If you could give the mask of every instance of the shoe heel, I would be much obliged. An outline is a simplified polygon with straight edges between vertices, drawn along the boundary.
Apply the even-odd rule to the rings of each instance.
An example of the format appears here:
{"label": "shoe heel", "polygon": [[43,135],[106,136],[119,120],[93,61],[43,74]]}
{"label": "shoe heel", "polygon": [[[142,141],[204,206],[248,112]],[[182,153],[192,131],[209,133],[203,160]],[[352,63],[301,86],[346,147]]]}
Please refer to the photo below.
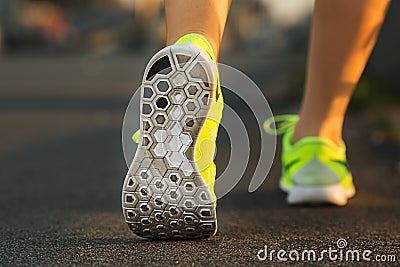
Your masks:
{"label": "shoe heel", "polygon": [[122,194],[122,205],[124,217],[126,222],[134,233],[142,237],[156,239],[173,239],[206,238],[215,234],[217,227],[217,218],[212,196],[208,186],[206,185],[194,160],[194,149],[199,133],[210,108],[210,100],[213,96],[213,70],[207,64],[207,59],[198,51],[187,45],[173,45],[158,52],[150,61],[146,69],[141,90],[140,127],[141,135],[139,144],[132,164],[125,179]]}

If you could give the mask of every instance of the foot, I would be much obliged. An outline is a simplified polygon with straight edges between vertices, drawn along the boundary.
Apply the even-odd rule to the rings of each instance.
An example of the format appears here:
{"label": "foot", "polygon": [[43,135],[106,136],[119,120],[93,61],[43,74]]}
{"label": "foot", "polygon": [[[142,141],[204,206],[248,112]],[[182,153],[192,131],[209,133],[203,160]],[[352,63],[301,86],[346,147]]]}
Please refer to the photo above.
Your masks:
{"label": "foot", "polygon": [[191,43],[186,38],[171,46],[162,49],[151,59],[146,68],[141,89],[140,139],[137,151],[124,182],[122,197],[122,203],[125,220],[134,233],[142,237],[156,239],[173,239],[206,238],[215,234],[217,230],[216,201],[213,189],[215,178],[215,166],[213,162],[217,132],[222,113],[223,103],[217,76],[216,68],[211,51],[196,44],[207,44],[206,40],[198,39]]}
{"label": "foot", "polygon": [[267,132],[274,132],[277,134],[284,134],[282,142],[282,175],[280,181],[280,189],[287,193],[287,202],[290,204],[320,204],[327,203],[342,206],[346,205],[349,199],[355,195],[355,188],[353,184],[351,172],[349,170],[346,159],[346,148],[343,142],[338,146],[332,140],[316,137],[305,137],[292,145],[292,139],[294,131],[294,127],[298,119],[298,116],[288,115],[275,116],[275,121],[283,124],[274,131],[270,129],[270,125],[274,120],[267,120],[264,125]]}

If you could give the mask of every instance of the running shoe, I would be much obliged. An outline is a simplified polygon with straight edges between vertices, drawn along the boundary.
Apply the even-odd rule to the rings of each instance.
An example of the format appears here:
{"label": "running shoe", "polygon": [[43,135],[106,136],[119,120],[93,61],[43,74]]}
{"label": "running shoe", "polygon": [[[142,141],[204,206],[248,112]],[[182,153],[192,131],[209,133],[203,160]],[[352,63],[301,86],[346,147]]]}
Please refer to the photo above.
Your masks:
{"label": "running shoe", "polygon": [[[328,139],[316,137],[305,137],[292,145],[292,139],[294,131],[294,127],[298,120],[298,115],[281,115],[268,119],[264,124],[264,128],[267,133],[278,135],[283,134],[282,145],[282,174],[279,185],[281,190],[287,193],[287,202],[290,204],[318,204],[329,203],[339,206],[343,206],[347,204],[349,198],[352,198],[356,192],[353,183],[352,175],[347,164],[346,155],[346,147],[343,141],[339,146]],[[274,121],[277,123],[276,129],[270,128]]]}
{"label": "running shoe", "polygon": [[189,34],[178,40],[176,44],[166,47],[153,56],[146,67],[141,88],[140,129],[132,138],[138,142],[138,148],[124,182],[122,196],[122,205],[125,221],[133,232],[140,237],[155,239],[183,239],[206,238],[215,234],[217,230],[216,203],[214,188],[216,169],[214,162],[215,144],[223,107],[223,100],[214,56],[211,46],[203,36],[196,34]]}

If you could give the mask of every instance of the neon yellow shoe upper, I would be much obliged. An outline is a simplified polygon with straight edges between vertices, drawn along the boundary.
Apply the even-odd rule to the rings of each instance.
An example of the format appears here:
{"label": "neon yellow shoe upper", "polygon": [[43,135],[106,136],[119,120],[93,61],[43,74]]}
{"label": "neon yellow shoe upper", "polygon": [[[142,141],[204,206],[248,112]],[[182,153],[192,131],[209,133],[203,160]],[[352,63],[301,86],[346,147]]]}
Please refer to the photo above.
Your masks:
{"label": "neon yellow shoe upper", "polygon": [[[268,119],[264,124],[264,128],[267,133],[279,135],[284,134],[282,141],[282,175],[280,181],[281,188],[285,191],[289,191],[294,185],[303,186],[327,186],[340,183],[347,192],[350,198],[356,192],[352,181],[352,175],[348,168],[346,157],[346,148],[343,141],[339,146],[332,142],[331,140],[317,137],[307,137],[302,139],[293,145],[292,140],[295,125],[298,120],[298,115],[281,115]],[[275,121],[278,125],[276,130],[270,127]]]}
{"label": "neon yellow shoe upper", "polygon": [[[208,115],[200,131],[199,136],[195,145],[195,149],[194,158],[202,176],[206,183],[210,188],[214,201],[215,206],[216,204],[216,198],[214,190],[216,171],[216,166],[214,162],[213,163],[216,147],[216,140],[219,126],[222,116],[223,107],[224,103],[221,89],[217,66],[215,69],[216,81],[217,83],[215,87],[214,92]],[[187,34],[178,40],[175,44],[182,44],[190,42],[200,47],[209,55],[211,60],[216,64],[216,58],[210,44],[206,38],[199,34]]]}

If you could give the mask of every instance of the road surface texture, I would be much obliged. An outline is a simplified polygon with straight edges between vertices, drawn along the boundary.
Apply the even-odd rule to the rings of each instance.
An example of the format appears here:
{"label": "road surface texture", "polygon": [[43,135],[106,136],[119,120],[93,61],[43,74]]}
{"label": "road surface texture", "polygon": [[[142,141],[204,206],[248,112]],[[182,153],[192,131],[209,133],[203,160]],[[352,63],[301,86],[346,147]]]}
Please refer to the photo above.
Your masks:
{"label": "road surface texture", "polygon": [[[372,261],[376,255],[397,255],[397,266],[400,261],[400,183],[399,146],[394,142],[380,142],[380,134],[375,132],[372,121],[363,113],[351,111],[346,121],[344,134],[348,145],[349,162],[355,178],[357,196],[346,207],[312,206],[289,207],[285,202],[285,196],[277,189],[280,165],[279,152],[268,178],[256,193],[247,193],[252,168],[257,159],[253,157],[249,169],[239,185],[218,203],[219,232],[215,237],[205,240],[173,242],[150,241],[135,237],[124,222],[120,206],[120,193],[126,170],[121,147],[121,126],[125,108],[133,91],[139,84],[145,63],[150,54],[143,56],[50,58],[52,57],[6,58],[0,62],[0,180],[0,266],[29,266],[98,265],[115,266],[168,265],[211,266],[285,265],[275,258],[259,261],[256,254],[267,245],[269,250],[321,250],[337,247],[336,241],[341,238],[347,241],[347,249],[372,250]],[[283,105],[279,91],[281,81],[285,79],[283,66],[269,64],[255,57],[246,66],[240,58],[228,62],[246,72],[260,85],[270,100],[274,113],[295,112],[295,108]],[[227,148],[226,137],[223,133],[219,139],[217,162],[224,165]],[[366,262],[329,261],[326,257],[323,264],[355,265],[366,266]],[[321,262],[297,261],[298,265],[321,265]],[[268,77],[262,76],[257,64],[262,65]],[[382,264],[376,261],[369,264],[373,266]]]}

